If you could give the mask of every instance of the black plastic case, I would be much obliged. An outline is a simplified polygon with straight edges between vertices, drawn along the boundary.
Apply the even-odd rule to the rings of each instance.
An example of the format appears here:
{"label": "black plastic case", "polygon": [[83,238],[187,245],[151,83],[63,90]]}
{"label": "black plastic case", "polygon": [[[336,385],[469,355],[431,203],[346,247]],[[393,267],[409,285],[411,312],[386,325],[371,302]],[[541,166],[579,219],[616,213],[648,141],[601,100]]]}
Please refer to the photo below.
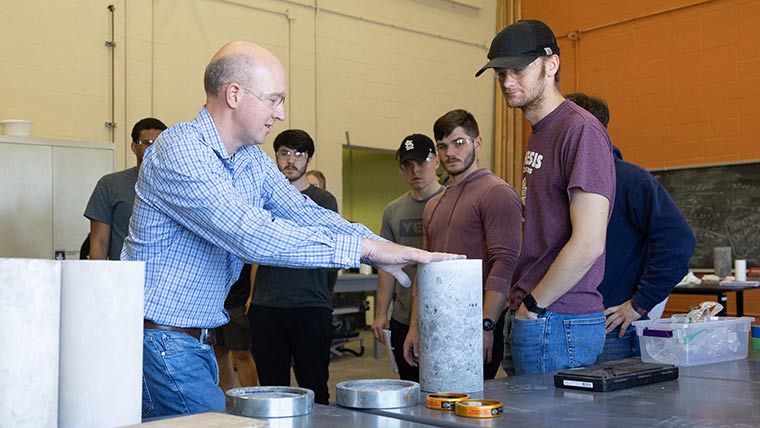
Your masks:
{"label": "black plastic case", "polygon": [[607,392],[676,379],[680,374],[677,366],[666,364],[645,363],[638,358],[633,358],[605,363],[597,365],[567,370],[559,372],[554,375],[554,381],[555,387],[600,392]]}

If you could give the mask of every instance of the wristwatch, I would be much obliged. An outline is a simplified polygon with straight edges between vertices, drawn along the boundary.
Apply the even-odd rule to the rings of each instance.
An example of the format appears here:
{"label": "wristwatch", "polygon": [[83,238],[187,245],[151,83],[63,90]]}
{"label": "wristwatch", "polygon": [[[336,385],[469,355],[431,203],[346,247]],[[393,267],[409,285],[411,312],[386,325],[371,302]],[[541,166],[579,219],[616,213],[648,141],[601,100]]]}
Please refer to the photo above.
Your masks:
{"label": "wristwatch", "polygon": [[536,314],[541,315],[545,313],[548,309],[541,307],[539,307],[535,299],[531,294],[527,294],[523,299],[523,304],[525,304],[527,310]]}
{"label": "wristwatch", "polygon": [[484,318],[486,319],[483,319],[483,330],[486,331],[493,331],[495,327],[495,325],[494,321],[488,318]]}

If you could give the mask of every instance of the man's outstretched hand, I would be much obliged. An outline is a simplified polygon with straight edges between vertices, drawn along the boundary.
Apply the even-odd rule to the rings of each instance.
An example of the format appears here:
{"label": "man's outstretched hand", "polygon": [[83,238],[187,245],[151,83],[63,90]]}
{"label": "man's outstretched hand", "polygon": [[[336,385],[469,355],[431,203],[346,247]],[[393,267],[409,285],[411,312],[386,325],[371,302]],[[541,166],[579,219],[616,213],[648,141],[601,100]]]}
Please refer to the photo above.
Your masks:
{"label": "man's outstretched hand", "polygon": [[403,272],[402,268],[410,264],[425,263],[448,260],[465,259],[465,255],[460,255],[445,253],[434,253],[411,247],[404,246],[389,242],[378,241],[365,238],[362,241],[362,259],[368,261],[377,268],[381,269],[395,277],[401,285],[408,288],[411,284],[411,279]]}

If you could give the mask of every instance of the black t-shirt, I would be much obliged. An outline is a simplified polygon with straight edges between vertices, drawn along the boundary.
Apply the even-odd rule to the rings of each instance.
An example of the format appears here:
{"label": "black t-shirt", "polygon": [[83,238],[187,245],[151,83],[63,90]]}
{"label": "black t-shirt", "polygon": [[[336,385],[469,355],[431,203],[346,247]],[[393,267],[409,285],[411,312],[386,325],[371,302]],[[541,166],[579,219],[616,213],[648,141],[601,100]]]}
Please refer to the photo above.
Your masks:
{"label": "black t-shirt", "polygon": [[300,193],[307,195],[311,199],[318,205],[324,208],[328,209],[337,213],[338,211],[338,207],[336,198],[328,191],[317,187],[313,185],[311,185]]}
{"label": "black t-shirt", "polygon": [[242,306],[244,306],[249,296],[251,283],[250,282],[251,272],[252,266],[249,264],[244,264],[239,279],[233,284],[225,301],[225,308],[232,308]]}
{"label": "black t-shirt", "polygon": [[[331,309],[332,305],[326,269],[301,269],[265,266],[259,266],[256,276],[252,305],[283,308],[294,308],[319,307]],[[337,202],[334,196],[326,190],[318,188],[313,185],[301,192],[324,208],[337,212]]]}

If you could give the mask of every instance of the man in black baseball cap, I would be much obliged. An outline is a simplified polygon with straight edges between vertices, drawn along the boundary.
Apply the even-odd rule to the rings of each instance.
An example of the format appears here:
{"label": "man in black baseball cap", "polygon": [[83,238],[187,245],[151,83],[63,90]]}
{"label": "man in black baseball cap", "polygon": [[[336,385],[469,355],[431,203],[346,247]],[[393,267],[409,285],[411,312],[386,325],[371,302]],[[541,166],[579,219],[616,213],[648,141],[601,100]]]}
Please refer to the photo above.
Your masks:
{"label": "man in black baseball cap", "polygon": [[489,62],[477,72],[477,76],[489,67],[494,69],[500,88],[509,107],[521,109],[525,118],[533,125],[524,160],[522,185],[523,215],[523,245],[517,261],[508,298],[509,314],[505,320],[505,349],[504,368],[507,373],[522,374],[553,371],[592,364],[602,350],[605,336],[604,304],[596,288],[603,277],[606,228],[615,193],[615,173],[610,140],[605,129],[595,117],[562,96],[559,89],[559,49],[551,29],[541,21],[527,20],[510,24],[495,37],[488,54]]}
{"label": "man in black baseball cap", "polygon": [[[409,190],[388,204],[383,211],[381,232],[380,236],[395,243],[419,248],[423,248],[423,232],[422,217],[427,202],[446,189],[439,183],[436,171],[440,164],[435,151],[434,143],[428,136],[419,133],[409,135],[402,139],[397,154],[398,165]],[[412,308],[412,288],[403,287],[390,275],[380,269],[377,276],[376,311],[372,327],[376,339],[385,342],[385,330],[391,330],[390,343],[385,344],[391,346],[400,379],[419,382],[419,369],[405,361],[403,354],[403,344],[409,330]],[[409,267],[405,271],[412,279],[416,274],[416,267]]]}
{"label": "man in black baseball cap", "polygon": [[435,158],[435,146],[432,140],[424,134],[411,134],[402,140],[401,144],[396,153],[397,160],[400,165],[409,160],[414,160],[418,162],[422,162],[426,160],[431,153]]}
{"label": "man in black baseball cap", "polygon": [[536,20],[521,20],[503,29],[493,40],[487,56],[490,61],[476,73],[476,77],[483,73],[486,69],[491,68],[523,69],[540,56],[559,55],[559,48],[552,30],[543,22]]}

